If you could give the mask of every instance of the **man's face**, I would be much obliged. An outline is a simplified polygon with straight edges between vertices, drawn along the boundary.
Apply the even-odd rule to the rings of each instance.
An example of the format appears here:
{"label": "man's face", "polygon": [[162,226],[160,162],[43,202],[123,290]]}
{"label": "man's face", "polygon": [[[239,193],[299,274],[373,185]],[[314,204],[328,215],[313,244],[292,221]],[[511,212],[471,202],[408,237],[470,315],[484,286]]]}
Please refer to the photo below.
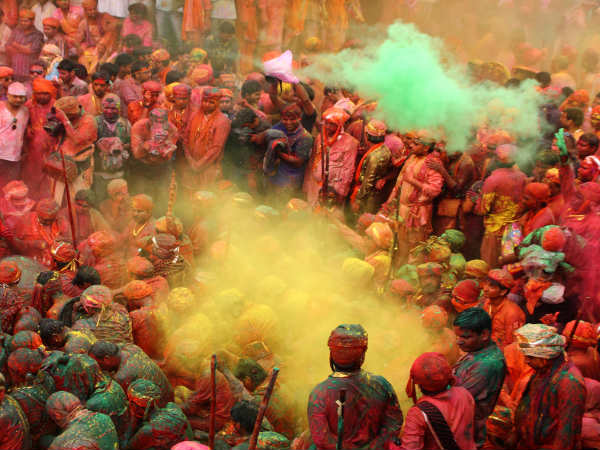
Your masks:
{"label": "man's face", "polygon": [[12,83],[13,79],[11,75],[8,76],[0,78],[0,83],[6,90],[11,83]]}
{"label": "man's face", "polygon": [[439,289],[441,281],[441,277],[434,274],[419,276],[419,280],[420,286],[424,293],[431,294],[435,292]]}
{"label": "man's face", "polygon": [[214,98],[203,98],[202,101],[201,105],[202,109],[205,114],[210,114],[214,112],[217,108],[218,106],[218,100]]}
{"label": "man's face", "polygon": [[573,122],[567,118],[567,116],[566,112],[562,112],[560,118],[561,125],[565,128],[568,129],[573,126]]}
{"label": "man's face", "polygon": [[44,92],[38,92],[33,94],[33,95],[35,102],[41,105],[46,105],[50,102],[51,98],[51,94]]}
{"label": "man's face", "polygon": [[462,351],[468,353],[477,351],[483,348],[489,340],[490,332],[489,330],[485,330],[480,334],[474,331],[469,330],[458,327],[454,327],[454,330],[457,337],[457,344]]}
{"label": "man's face", "polygon": [[30,68],[30,75],[32,79],[39,78],[43,76],[44,72],[45,72],[43,67],[38,65],[32,65]]}
{"label": "man's face", "polygon": [[145,90],[143,94],[144,99],[147,105],[152,105],[156,103],[161,92]]}
{"label": "man's face", "polygon": [[59,77],[64,83],[69,83],[73,80],[75,76],[74,71],[69,71],[61,69],[58,69]]}
{"label": "man's face", "polygon": [[580,159],[582,159],[594,153],[597,149],[593,147],[592,147],[590,143],[580,138],[577,143],[577,148]]}
{"label": "man's face", "polygon": [[8,94],[7,96],[7,100],[10,105],[15,108],[19,108],[24,104],[26,100],[26,96]]}
{"label": "man's face", "polygon": [[94,19],[96,18],[98,13],[96,5],[84,5],[83,7],[86,17],[90,19]]}
{"label": "man's face", "polygon": [[259,101],[261,96],[261,91],[258,91],[251,94],[246,95],[245,100],[252,105],[254,105],[258,104]]}
{"label": "man's face", "polygon": [[81,116],[81,107],[79,107],[79,109],[73,112],[71,112],[65,113],[65,114],[69,120],[69,121],[73,122],[78,120]]}
{"label": "man's face", "polygon": [[53,38],[58,33],[58,29],[52,26],[44,24],[43,27],[43,31],[47,38]]}
{"label": "man's face", "polygon": [[103,115],[106,120],[111,123],[112,123],[118,119],[119,115],[119,111],[118,107],[114,104],[106,104],[103,109]]}
{"label": "man's face", "polygon": [[419,139],[415,139],[412,144],[412,149],[411,147],[413,154],[414,154],[418,156],[422,156],[426,154],[427,153],[428,147],[424,142]]}
{"label": "man's face", "polygon": [[539,371],[543,370],[549,366],[552,362],[552,360],[551,359],[547,359],[529,356],[526,355],[525,358],[526,364],[533,368],[535,371]]}
{"label": "man's face", "polygon": [[147,81],[151,78],[151,71],[149,67],[146,67],[134,73],[134,77],[138,82],[143,83]]}
{"label": "man's face", "polygon": [[56,6],[62,10],[68,10],[70,5],[70,1],[68,0],[56,0]]}
{"label": "man's face", "polygon": [[327,136],[334,136],[337,131],[338,127],[334,122],[326,121],[325,122],[325,132]]}
{"label": "man's face", "polygon": [[123,66],[122,65],[119,69],[119,77],[122,78],[126,77],[127,75],[131,75],[131,64]]}
{"label": "man's face", "polygon": [[120,202],[128,198],[129,195],[127,186],[123,186],[121,189],[112,193],[111,198],[115,201]]}
{"label": "man's face", "polygon": [[96,95],[101,98],[107,93],[109,87],[107,82],[103,79],[97,79],[92,82],[92,87]]}
{"label": "man's face", "polygon": [[90,206],[88,202],[85,200],[81,199],[77,199],[75,202],[76,207],[77,211],[81,213],[89,211]]}
{"label": "man's face", "polygon": [[220,107],[221,111],[226,112],[230,112],[232,109],[233,103],[231,98],[229,97],[222,97],[220,100]]}
{"label": "man's face", "polygon": [[292,132],[296,130],[300,124],[301,120],[302,119],[298,116],[287,114],[281,117],[281,121],[284,126],[288,132]]}
{"label": "man's face", "polygon": [[24,30],[26,30],[30,29],[33,25],[33,19],[22,17],[20,17],[19,20],[19,27]]}
{"label": "man's face", "polygon": [[592,181],[594,173],[594,165],[592,162],[584,160],[578,169],[577,174],[579,179],[584,182],[591,181]]}
{"label": "man's face", "polygon": [[173,103],[176,109],[181,110],[185,109],[188,106],[189,102],[189,96],[181,97],[178,96],[173,98]]}
{"label": "man's face", "polygon": [[132,208],[132,216],[134,220],[137,224],[142,224],[146,222],[151,216],[151,212],[144,210]]}
{"label": "man's face", "polygon": [[483,291],[485,296],[490,299],[495,299],[500,298],[504,295],[505,291],[498,283],[493,280],[486,279],[483,283]]}
{"label": "man's face", "polygon": [[520,201],[522,208],[526,211],[531,210],[535,208],[537,204],[537,200],[532,196],[528,193],[524,192],[522,196]]}

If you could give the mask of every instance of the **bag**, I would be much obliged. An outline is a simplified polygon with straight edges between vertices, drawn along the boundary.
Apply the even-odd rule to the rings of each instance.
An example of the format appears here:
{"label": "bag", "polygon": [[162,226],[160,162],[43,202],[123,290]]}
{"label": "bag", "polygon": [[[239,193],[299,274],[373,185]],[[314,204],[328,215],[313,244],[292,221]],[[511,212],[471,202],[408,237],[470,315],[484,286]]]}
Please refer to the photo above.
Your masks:
{"label": "bag", "polygon": [[[59,152],[52,152],[44,157],[43,171],[51,177],[64,182],[64,174],[61,157]],[[68,156],[64,156],[67,179],[70,183],[78,177],[78,169],[74,160]]]}
{"label": "bag", "polygon": [[457,217],[458,211],[461,203],[461,199],[449,198],[443,198],[439,203],[437,209],[437,215],[444,217]]}
{"label": "bag", "polygon": [[451,430],[443,415],[436,406],[429,402],[425,401],[421,401],[415,405],[421,410],[428,427],[434,438],[439,448],[443,450],[461,450],[457,443]]}

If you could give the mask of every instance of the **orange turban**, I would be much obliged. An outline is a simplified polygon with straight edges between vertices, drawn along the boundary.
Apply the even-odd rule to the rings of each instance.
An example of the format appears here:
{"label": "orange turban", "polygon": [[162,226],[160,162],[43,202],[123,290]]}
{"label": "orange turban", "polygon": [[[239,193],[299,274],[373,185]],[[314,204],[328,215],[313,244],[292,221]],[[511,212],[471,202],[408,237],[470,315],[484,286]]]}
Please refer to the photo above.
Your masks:
{"label": "orange turban", "polygon": [[421,318],[421,322],[423,327],[427,329],[438,329],[442,328],[446,326],[448,322],[448,315],[446,311],[440,307],[436,305],[431,305],[426,308],[422,311]]}
{"label": "orange turban", "polygon": [[117,244],[115,239],[110,232],[102,230],[92,233],[88,238],[88,244],[95,256],[104,256],[109,254],[113,252]]}
{"label": "orange turban", "polygon": [[7,66],[0,66],[0,78],[9,77],[7,76],[12,76],[14,72],[12,68]]}
{"label": "orange turban", "polygon": [[153,290],[151,286],[145,282],[141,280],[133,280],[124,286],[123,295],[129,300],[139,300],[152,295],[153,294]]}
{"label": "orange turban", "polygon": [[202,64],[198,66],[191,72],[190,77],[194,82],[200,85],[205,85],[210,83],[213,79],[213,70],[211,66],[206,64]]}
{"label": "orange turban", "polygon": [[55,87],[52,82],[43,78],[37,77],[32,82],[32,87],[33,93],[46,93],[50,94],[55,99],[57,95],[57,91]]}
{"label": "orange turban", "polygon": [[[595,346],[598,340],[596,331],[594,327],[591,323],[583,321],[571,321],[566,324],[562,334],[567,340],[567,345],[570,347],[586,349],[584,348]],[[573,334],[573,329],[576,323],[577,327]]]}
{"label": "orange turban", "polygon": [[57,19],[53,17],[48,17],[42,20],[43,25],[47,25],[55,28],[59,28],[60,26],[60,21]]}
{"label": "orange turban", "polygon": [[147,259],[139,256],[131,257],[127,262],[127,269],[129,273],[135,276],[142,278],[148,278],[154,276],[154,267],[151,262]]}
{"label": "orange turban", "polygon": [[32,19],[32,21],[35,17],[35,13],[31,10],[27,9],[21,9],[19,12],[19,17],[21,18]]}
{"label": "orange turban", "polygon": [[132,207],[137,210],[152,211],[154,207],[153,201],[151,197],[145,194],[140,194],[135,196],[131,198],[132,203]]}
{"label": "orange turban", "polygon": [[533,182],[527,184],[525,188],[525,193],[529,195],[539,202],[546,202],[550,196],[550,189],[547,183]]}

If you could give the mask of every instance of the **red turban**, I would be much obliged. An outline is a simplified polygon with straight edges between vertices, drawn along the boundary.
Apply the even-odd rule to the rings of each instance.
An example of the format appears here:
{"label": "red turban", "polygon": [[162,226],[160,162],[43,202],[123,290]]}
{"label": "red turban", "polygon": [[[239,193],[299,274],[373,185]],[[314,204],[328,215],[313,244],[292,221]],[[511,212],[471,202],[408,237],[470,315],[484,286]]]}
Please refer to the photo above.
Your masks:
{"label": "red turban", "polygon": [[29,330],[25,330],[17,333],[8,341],[7,347],[9,352],[13,352],[20,348],[27,348],[35,350],[43,346],[43,342],[39,334],[35,332]]}
{"label": "red turban", "polygon": [[43,19],[42,23],[43,25],[47,25],[55,28],[59,28],[60,26],[60,21],[57,19],[53,17],[48,17],[44,19]]}
{"label": "red turban", "polygon": [[154,207],[153,201],[151,197],[145,194],[139,194],[132,197],[131,200],[133,209],[141,210],[146,211],[152,211]]}
{"label": "red turban", "polygon": [[432,393],[439,393],[454,383],[454,379],[451,368],[445,357],[440,353],[429,352],[423,354],[416,359],[413,364],[410,371],[410,375],[406,389],[406,393],[416,404],[416,393],[415,384],[420,386],[422,390]]}
{"label": "red turban", "polygon": [[553,226],[545,231],[542,237],[542,247],[547,251],[558,252],[562,251],[566,243],[566,237],[563,231],[559,227]]}
{"label": "red turban", "polygon": [[80,297],[80,301],[82,306],[87,313],[92,313],[108,305],[112,302],[112,294],[110,289],[103,285],[93,285],[83,291]]}
{"label": "red turban", "polygon": [[423,327],[427,329],[438,329],[442,328],[446,326],[448,322],[448,315],[446,311],[440,307],[436,305],[432,305],[427,307],[422,311],[421,318],[421,322]]}
{"label": "red turban", "polygon": [[390,286],[390,291],[395,294],[402,296],[410,294],[416,292],[416,288],[410,283],[403,279],[396,279],[391,281]]}
{"label": "red turban", "polygon": [[190,77],[193,81],[199,85],[206,85],[211,83],[213,79],[213,70],[211,66],[206,64],[201,64],[192,70]]}
{"label": "red turban", "polygon": [[139,256],[131,257],[127,262],[127,268],[128,272],[137,277],[144,278],[148,278],[154,275],[154,267],[152,263],[147,259]]}
{"label": "red turban", "polygon": [[0,66],[0,78],[4,78],[10,76],[12,76],[14,72],[12,68],[7,66]]}
{"label": "red turban", "polygon": [[7,284],[13,284],[18,283],[21,277],[21,271],[17,264],[11,261],[2,261],[0,264],[0,283]]}
{"label": "red turban", "polygon": [[35,18],[35,14],[32,10],[26,9],[21,9],[19,12],[19,16],[20,18],[33,19]]}
{"label": "red turban", "polygon": [[55,87],[52,82],[43,78],[37,77],[32,82],[32,87],[33,93],[46,93],[50,94],[54,98],[56,99],[57,91]]}
{"label": "red turban", "polygon": [[110,232],[102,230],[92,233],[88,238],[88,243],[91,249],[95,256],[104,256],[112,253],[116,245],[116,241]]}
{"label": "red turban", "polygon": [[181,83],[173,87],[173,97],[182,98],[189,98],[191,93],[191,88],[187,84]]}
{"label": "red turban", "polygon": [[328,342],[330,352],[330,356],[333,362],[338,365],[344,367],[348,367],[360,362],[368,346],[368,337],[367,333],[361,325],[357,324],[344,324],[339,326],[331,332]]}
{"label": "red turban", "polygon": [[[569,321],[566,325],[562,333],[567,340],[567,345],[570,347],[585,349],[585,348],[594,346],[597,344],[598,338],[597,333],[594,327],[591,323],[584,321]],[[577,327],[574,334],[572,331],[576,323]]]}
{"label": "red turban", "polygon": [[123,295],[129,300],[139,300],[152,295],[153,294],[153,290],[151,286],[145,282],[141,280],[133,280],[124,286]]}
{"label": "red turban", "polygon": [[142,84],[142,88],[144,91],[155,92],[161,92],[162,88],[161,84],[155,81],[149,80],[151,81],[147,81]]}
{"label": "red turban", "polygon": [[19,180],[13,180],[8,183],[4,186],[3,191],[7,197],[16,198],[25,198],[28,193],[28,187],[23,181]]}
{"label": "red turban", "polygon": [[257,81],[262,84],[263,83],[265,82],[265,77],[262,73],[256,72],[252,72],[246,76],[246,80],[252,80]]}
{"label": "red turban", "polygon": [[487,277],[492,280],[495,281],[505,288],[510,289],[514,286],[515,282],[513,277],[507,270],[503,269],[493,269],[488,272]]}
{"label": "red turban", "polygon": [[595,182],[587,182],[580,185],[579,188],[580,191],[586,200],[590,201],[592,203],[600,203],[600,184]]}
{"label": "red turban", "polygon": [[56,218],[59,208],[58,204],[52,199],[48,198],[39,201],[36,207],[36,212],[39,217],[43,220],[52,220]]}
{"label": "red turban", "polygon": [[534,198],[539,202],[547,202],[550,196],[550,190],[549,185],[545,183],[535,182],[526,184],[524,192]]}
{"label": "red turban", "polygon": [[587,105],[588,104],[590,99],[587,91],[583,89],[582,89],[574,91],[570,96],[569,95],[568,101],[572,103],[576,103],[583,107]]}
{"label": "red turban", "polygon": [[386,133],[387,129],[386,124],[381,121],[377,120],[371,120],[365,128],[365,132],[369,135],[375,137],[384,137]]}
{"label": "red turban", "polygon": [[53,257],[57,262],[62,263],[66,263],[71,261],[76,258],[77,254],[76,250],[70,242],[60,241],[54,241],[50,250]]}
{"label": "red turban", "polygon": [[467,279],[457,283],[452,292],[452,303],[455,309],[459,312],[461,312],[469,308],[476,306],[479,302],[480,288],[477,282],[471,279]]}
{"label": "red turban", "polygon": [[348,113],[341,108],[331,107],[325,111],[322,115],[324,121],[335,123],[339,127],[343,126],[350,117]]}

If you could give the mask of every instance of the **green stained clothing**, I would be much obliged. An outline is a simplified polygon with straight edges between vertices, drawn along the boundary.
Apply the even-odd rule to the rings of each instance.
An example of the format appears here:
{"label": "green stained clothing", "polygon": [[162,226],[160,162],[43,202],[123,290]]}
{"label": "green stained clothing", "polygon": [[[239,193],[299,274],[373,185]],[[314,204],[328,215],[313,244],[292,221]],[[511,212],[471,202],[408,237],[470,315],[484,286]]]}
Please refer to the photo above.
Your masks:
{"label": "green stained clothing", "polygon": [[46,402],[48,398],[55,390],[54,383],[51,377],[47,374],[40,371],[31,385],[18,387],[13,390],[10,395],[18,402],[26,417],[30,425],[31,439],[35,444],[44,434],[53,434],[56,427],[46,410]]}
{"label": "green stained clothing", "polygon": [[96,384],[94,391],[86,403],[86,408],[92,411],[99,412],[108,415],[112,420],[119,436],[122,436],[128,415],[128,401],[127,396],[122,387],[113,379],[103,374]]}
{"label": "green stained clothing", "polygon": [[77,438],[84,438],[95,442],[100,450],[118,450],[118,440],[116,431],[111,419],[107,415],[90,411],[84,410],[69,423],[62,433],[53,440],[48,450],[60,450],[64,448],[66,443],[71,442]]}
{"label": "green stained clothing", "polygon": [[54,351],[45,359],[42,365],[42,369],[52,377],[56,386],[56,391],[66,391],[75,395],[84,403],[93,392],[96,382],[101,376],[101,370],[96,361],[87,355],[79,354],[68,354],[58,351]]}
{"label": "green stained clothing", "polygon": [[457,381],[456,385],[466,388],[471,394],[475,401],[475,439],[478,445],[482,445],[485,440],[486,430],[485,426],[488,416],[492,413],[502,387],[506,370],[504,355],[495,343],[491,342],[489,345],[478,351],[468,353],[461,357],[454,366],[453,371]]}
{"label": "green stained clothing", "polygon": [[6,395],[0,404],[0,449],[5,450],[27,450],[31,448],[30,429],[28,421],[18,402],[10,396]]}
{"label": "green stained clothing", "polygon": [[186,417],[181,410],[175,403],[169,402],[166,407],[156,409],[150,413],[147,419],[139,427],[128,441],[124,448],[128,450],[151,450],[168,449],[175,444],[181,441],[193,439],[193,435],[191,427]]}
{"label": "green stained clothing", "polygon": [[532,376],[527,387],[515,412],[515,426],[517,434],[517,449],[521,450],[530,449],[543,450],[576,449],[581,448],[581,429],[586,400],[586,389],[583,380],[578,374],[574,374],[569,371],[569,367],[561,354],[554,362],[549,369],[542,372],[538,371]]}

